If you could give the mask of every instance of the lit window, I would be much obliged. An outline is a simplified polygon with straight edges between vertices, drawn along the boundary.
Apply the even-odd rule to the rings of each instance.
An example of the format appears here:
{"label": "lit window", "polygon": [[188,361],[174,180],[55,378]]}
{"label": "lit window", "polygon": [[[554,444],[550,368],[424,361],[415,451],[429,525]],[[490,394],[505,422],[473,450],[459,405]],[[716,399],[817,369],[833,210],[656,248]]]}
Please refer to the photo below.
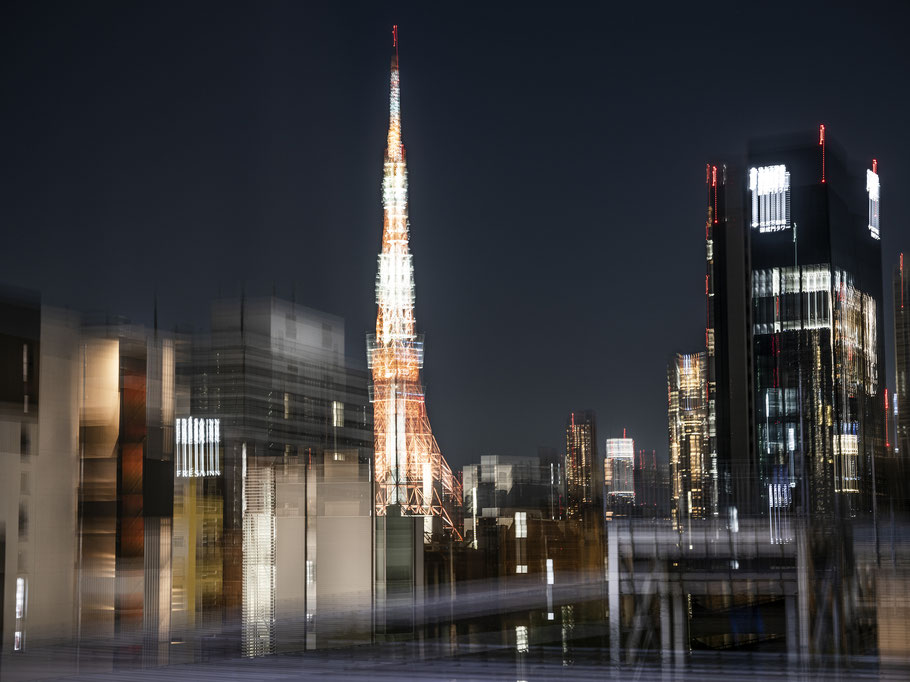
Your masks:
{"label": "lit window", "polygon": [[528,630],[526,626],[516,626],[516,649],[520,652],[527,652],[529,648],[528,635]]}
{"label": "lit window", "polygon": [[791,227],[790,220],[790,175],[785,165],[775,165],[749,169],[749,186],[752,196],[752,207],[751,224],[752,228],[758,228],[760,232],[771,232],[783,230]]}
{"label": "lit window", "polygon": [[515,538],[527,538],[527,512],[515,512]]}
{"label": "lit window", "polygon": [[315,566],[313,560],[306,560],[306,580],[307,584],[311,584],[315,582]]}
{"label": "lit window", "polygon": [[14,651],[21,651],[23,642],[22,641],[22,635],[21,631],[16,631],[14,637]]}
{"label": "lit window", "polygon": [[547,584],[550,585],[554,585],[554,563],[552,559],[547,559],[546,562]]}
{"label": "lit window", "polygon": [[290,418],[290,397],[289,393],[285,392],[283,400],[284,402],[284,419],[287,420]]}
{"label": "lit window", "polygon": [[18,619],[25,618],[25,612],[26,586],[25,578],[19,577],[16,582],[15,611],[15,617]]}
{"label": "lit window", "polygon": [[344,427],[344,405],[342,402],[334,401],[332,403],[333,427]]}
{"label": "lit window", "polygon": [[516,565],[516,574],[525,574],[528,572],[527,569],[527,565],[523,564],[520,564]]}

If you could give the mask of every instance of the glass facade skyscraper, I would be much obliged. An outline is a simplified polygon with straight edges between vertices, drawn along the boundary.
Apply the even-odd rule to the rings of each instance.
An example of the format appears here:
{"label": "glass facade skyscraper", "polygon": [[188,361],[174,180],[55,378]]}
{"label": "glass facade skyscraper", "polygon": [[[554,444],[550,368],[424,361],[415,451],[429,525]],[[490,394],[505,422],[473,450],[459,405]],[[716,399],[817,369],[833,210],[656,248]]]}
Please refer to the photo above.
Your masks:
{"label": "glass facade skyscraper", "polygon": [[599,507],[600,500],[602,473],[597,457],[595,417],[593,410],[571,412],[566,422],[566,460],[565,471],[567,494],[567,518],[580,518],[586,508]]}
{"label": "glass facade skyscraper", "polygon": [[[779,540],[785,540],[787,520],[792,514],[857,516],[873,510],[875,458],[883,454],[883,340],[878,168],[874,159],[866,167],[848,162],[821,126],[817,133],[751,142],[744,171],[725,166],[708,167],[708,217],[709,265],[713,255],[715,271],[709,270],[707,283],[709,372],[716,381],[718,397],[709,396],[709,408],[718,438],[719,504],[778,519]],[[733,399],[734,382],[725,379],[742,373],[742,367],[749,367],[749,429],[737,428],[731,415],[743,402]],[[746,288],[745,344],[738,338],[742,321],[727,317],[725,335],[720,339],[711,325],[738,302]],[[730,246],[735,232],[742,234],[742,253]],[[714,238],[721,229],[727,242],[720,249]]]}

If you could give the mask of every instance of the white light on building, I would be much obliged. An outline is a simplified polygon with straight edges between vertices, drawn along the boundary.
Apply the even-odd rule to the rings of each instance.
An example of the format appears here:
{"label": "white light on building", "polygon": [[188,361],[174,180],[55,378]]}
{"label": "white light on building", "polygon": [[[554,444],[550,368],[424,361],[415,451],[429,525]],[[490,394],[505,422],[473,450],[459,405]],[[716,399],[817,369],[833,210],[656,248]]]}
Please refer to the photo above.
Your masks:
{"label": "white light on building", "polygon": [[16,581],[15,608],[15,616],[17,619],[21,619],[25,617],[26,592],[26,585],[25,578],[19,577]]}
{"label": "white light on building", "polygon": [[175,465],[177,477],[203,477],[220,475],[220,419],[187,417],[175,419],[176,449]]}
{"label": "white light on building", "polygon": [[516,632],[516,648],[518,652],[526,652],[529,650],[528,631],[527,626],[516,626],[515,630]]}
{"label": "white light on building", "polygon": [[515,521],[515,535],[516,539],[521,538],[527,538],[527,512],[515,512],[514,523]]}
{"label": "white light on building", "polygon": [[752,211],[751,224],[752,228],[758,228],[760,232],[773,232],[790,228],[790,175],[785,165],[772,165],[774,166],[752,167],[749,172],[749,187],[752,197]]}
{"label": "white light on building", "polygon": [[878,174],[872,170],[867,170],[867,184],[866,188],[869,198],[869,210],[868,227],[873,238],[880,239],[880,183]]}

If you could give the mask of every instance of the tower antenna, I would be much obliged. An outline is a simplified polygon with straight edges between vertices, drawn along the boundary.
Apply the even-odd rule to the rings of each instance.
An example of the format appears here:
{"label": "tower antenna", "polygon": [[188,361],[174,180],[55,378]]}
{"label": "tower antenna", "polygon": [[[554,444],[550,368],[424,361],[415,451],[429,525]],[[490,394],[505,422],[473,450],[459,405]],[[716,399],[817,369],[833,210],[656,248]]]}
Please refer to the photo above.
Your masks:
{"label": "tower antenna", "polygon": [[393,47],[395,48],[396,56],[396,62],[399,56],[398,51],[398,24],[393,25]]}

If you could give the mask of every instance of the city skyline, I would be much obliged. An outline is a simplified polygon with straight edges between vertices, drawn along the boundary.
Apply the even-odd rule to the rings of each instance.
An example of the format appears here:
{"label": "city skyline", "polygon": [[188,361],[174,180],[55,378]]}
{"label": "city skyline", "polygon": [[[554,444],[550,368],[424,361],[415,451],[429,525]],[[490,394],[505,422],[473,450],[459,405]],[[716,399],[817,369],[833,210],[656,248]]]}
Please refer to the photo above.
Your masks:
{"label": "city skyline", "polygon": [[[202,326],[209,303],[216,296],[271,292],[346,318],[349,358],[364,358],[362,335],[371,325],[381,175],[376,168],[384,134],[385,65],[392,23],[400,24],[408,87],[403,94],[412,181],[413,249],[418,262],[416,312],[431,344],[426,369],[434,430],[454,467],[486,454],[529,455],[540,445],[560,446],[564,414],[579,407],[596,411],[601,439],[627,431],[642,446],[666,456],[664,390],[666,357],[700,347],[703,315],[702,187],[705,161],[714,153],[744,148],[747,137],[773,131],[810,130],[822,123],[855,154],[879,159],[883,187],[882,268],[888,278],[899,251],[910,251],[908,199],[901,196],[910,144],[900,122],[899,74],[907,70],[894,16],[838,9],[797,14],[783,37],[819,57],[793,65],[772,54],[750,61],[693,38],[720,40],[738,25],[733,16],[705,14],[692,37],[678,36],[671,19],[643,24],[639,15],[614,15],[604,34],[580,20],[557,26],[533,10],[515,19],[496,9],[474,22],[366,10],[356,18],[276,6],[266,10],[226,8],[201,32],[208,13],[192,9],[181,31],[171,25],[173,9],[109,9],[106,24],[71,7],[48,19],[25,7],[11,12],[9,44],[31,40],[29,57],[6,67],[12,95],[3,113],[16,131],[4,184],[5,219],[15,240],[5,252],[3,283],[39,289],[50,303],[105,310],[151,325],[156,289],[160,324]],[[721,83],[716,99],[734,107],[772,73],[788,106],[760,101],[742,116],[712,120],[694,94],[696,83]],[[234,39],[249,16],[270,40],[268,49]],[[679,66],[649,56],[648,44],[678,48]],[[891,287],[885,284],[885,340],[893,338]],[[834,52],[824,35],[842,37],[849,48]],[[888,353],[885,383],[893,391],[893,360]],[[524,425],[519,435],[501,430],[502,421]],[[754,54],[757,28],[741,35]],[[53,65],[54,89],[41,87]],[[694,68],[677,86],[673,73]]]}
{"label": "city skyline", "polygon": [[0,676],[18,679],[123,677],[264,674],[281,659],[295,677],[391,673],[401,663],[413,679],[544,679],[580,676],[689,679],[722,675],[905,679],[910,661],[910,284],[906,271],[910,139],[901,120],[910,92],[900,88],[910,63],[901,32],[910,10],[789,5],[615,8],[395,8],[276,2],[229,5],[16,5],[3,12],[6,154],[0,215],[7,225],[0,295]]}

